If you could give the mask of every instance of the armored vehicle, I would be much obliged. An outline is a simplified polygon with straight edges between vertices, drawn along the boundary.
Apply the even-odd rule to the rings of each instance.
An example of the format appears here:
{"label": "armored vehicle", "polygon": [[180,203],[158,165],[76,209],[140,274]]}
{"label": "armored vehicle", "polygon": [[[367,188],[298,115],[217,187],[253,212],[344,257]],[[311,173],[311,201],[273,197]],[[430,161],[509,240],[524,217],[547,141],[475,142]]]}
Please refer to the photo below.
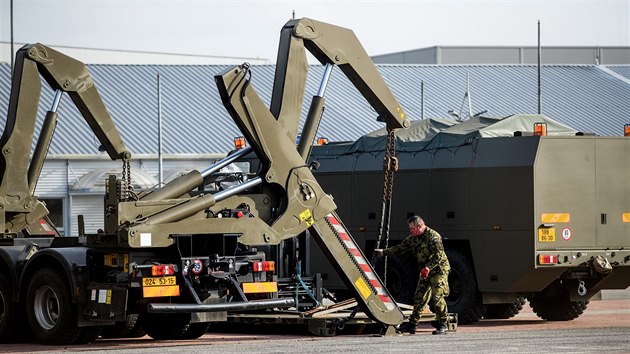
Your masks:
{"label": "armored vehicle", "polygon": [[[414,121],[410,129],[399,132],[395,143],[398,166],[393,188],[389,245],[395,245],[408,235],[406,219],[415,214],[422,216],[429,225],[441,233],[451,263],[449,311],[459,313],[459,324],[471,323],[483,318],[508,318],[518,313],[527,299],[539,317],[549,320],[570,320],[578,317],[587,306],[589,298],[602,289],[624,289],[630,285],[630,190],[628,183],[630,140],[624,137],[600,137],[579,132],[542,115],[516,115],[504,118],[475,117],[462,122],[449,119],[431,119]],[[354,142],[314,146],[311,158],[320,164],[315,174],[322,186],[334,196],[339,214],[366,254],[371,254],[377,243],[383,191],[383,158],[387,135],[383,130],[367,135]],[[411,257],[388,257],[386,283],[399,302],[410,303],[413,297],[418,271]],[[321,263],[317,248],[312,248],[309,272],[323,272],[328,289],[342,288],[327,264]]]}

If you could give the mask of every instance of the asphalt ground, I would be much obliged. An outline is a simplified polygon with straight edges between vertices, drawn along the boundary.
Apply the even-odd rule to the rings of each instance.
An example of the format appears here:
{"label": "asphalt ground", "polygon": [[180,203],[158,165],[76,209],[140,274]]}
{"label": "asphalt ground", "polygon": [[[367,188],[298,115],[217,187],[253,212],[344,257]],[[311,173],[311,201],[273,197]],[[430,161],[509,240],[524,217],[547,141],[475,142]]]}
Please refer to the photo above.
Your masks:
{"label": "asphalt ground", "polygon": [[561,322],[540,320],[527,305],[517,317],[506,320],[483,320],[473,325],[459,326],[457,332],[439,336],[431,336],[432,329],[428,323],[419,325],[416,335],[395,335],[383,336],[366,334],[360,335],[341,335],[334,337],[312,337],[297,325],[290,328],[275,328],[268,331],[246,331],[246,326],[240,327],[241,333],[234,332],[238,327],[230,333],[208,333],[196,340],[174,341],[155,341],[148,337],[133,339],[99,340],[92,344],[72,346],[46,346],[35,344],[4,344],[0,346],[0,353],[63,353],[74,352],[97,353],[170,353],[174,352],[193,353],[290,353],[368,352],[373,351],[383,352],[432,353],[470,352],[501,353],[517,352],[522,353],[630,353],[630,300],[605,300],[591,302],[583,315],[572,321]]}

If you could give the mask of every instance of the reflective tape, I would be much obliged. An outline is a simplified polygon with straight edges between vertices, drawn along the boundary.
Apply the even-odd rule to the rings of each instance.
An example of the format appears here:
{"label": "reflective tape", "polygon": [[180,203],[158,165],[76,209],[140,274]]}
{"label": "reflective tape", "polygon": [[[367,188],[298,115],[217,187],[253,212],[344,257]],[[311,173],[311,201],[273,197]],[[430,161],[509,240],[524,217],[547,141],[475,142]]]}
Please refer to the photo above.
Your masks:
{"label": "reflective tape", "polygon": [[159,297],[180,296],[180,289],[178,285],[172,285],[170,286],[159,286],[143,287],[143,297],[147,298],[152,297]]}
{"label": "reflective tape", "polygon": [[274,293],[278,291],[277,282],[255,282],[251,283],[242,283],[243,293],[247,294],[250,293]]}
{"label": "reflective tape", "polygon": [[[374,273],[372,268],[362,254],[354,241],[346,231],[343,225],[337,220],[333,214],[328,214],[327,218],[330,223],[338,234],[343,243],[349,252],[356,261],[362,271],[376,292],[376,294],[384,304],[387,309],[391,310],[397,307],[396,306],[390,296],[386,292],[383,286]],[[358,278],[354,283],[360,294],[366,299],[371,292],[366,282],[362,278]]]}
{"label": "reflective tape", "polygon": [[542,213],[541,216],[541,222],[544,223],[566,223],[570,222],[570,213]]}

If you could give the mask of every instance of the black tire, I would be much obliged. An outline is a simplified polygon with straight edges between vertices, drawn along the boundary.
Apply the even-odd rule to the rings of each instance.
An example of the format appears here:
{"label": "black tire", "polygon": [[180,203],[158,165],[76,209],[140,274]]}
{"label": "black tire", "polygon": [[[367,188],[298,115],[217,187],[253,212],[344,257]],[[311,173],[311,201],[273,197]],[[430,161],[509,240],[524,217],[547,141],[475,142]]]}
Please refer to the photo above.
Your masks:
{"label": "black tire", "polygon": [[519,313],[523,308],[526,301],[525,297],[517,297],[512,303],[492,304],[485,304],[486,312],[484,315],[484,319],[508,319],[513,317]]}
{"label": "black tire", "polygon": [[185,331],[182,336],[181,339],[196,339],[200,337],[205,334],[208,330],[210,326],[211,323],[190,323]]}
{"label": "black tire", "polygon": [[104,327],[100,335],[104,338],[138,338],[144,336],[146,333],[143,328],[139,314],[128,314],[125,321],[118,322],[114,325]]}
{"label": "black tire", "polygon": [[9,281],[5,275],[0,273],[0,342],[4,343],[20,341],[26,338],[27,328],[24,316],[23,314],[24,308],[22,303],[17,303],[13,301],[14,291]]}
{"label": "black tire", "polygon": [[[415,292],[417,286],[419,273],[417,262],[409,253],[400,255],[387,257],[387,267],[386,288],[396,302],[404,304],[413,305]],[[375,262],[374,267],[380,278],[383,280],[384,261],[385,257],[379,257]]]}
{"label": "black tire", "polygon": [[446,300],[449,312],[458,314],[458,324],[471,324],[480,320],[483,316],[485,312],[485,308],[482,302],[482,298],[478,289],[474,267],[470,258],[467,254],[457,249],[448,249],[447,247],[446,251],[451,267],[451,271],[448,278],[450,293]]}
{"label": "black tire", "polygon": [[93,342],[97,339],[101,332],[103,328],[102,326],[90,326],[88,327],[82,327],[81,329],[81,333],[77,339],[74,343],[75,344],[84,344]]}
{"label": "black tire", "polygon": [[70,344],[75,343],[82,333],[82,329],[77,326],[77,310],[71,300],[70,292],[67,285],[63,280],[64,275],[59,274],[52,269],[44,268],[34,274],[28,288],[26,306],[27,317],[35,340],[45,344]]}
{"label": "black tire", "polygon": [[552,321],[567,321],[575,319],[581,315],[587,307],[589,301],[571,301],[568,290],[557,281],[540,293],[527,297],[533,311],[542,319]]}
{"label": "black tire", "polygon": [[142,326],[148,335],[152,338],[158,340],[169,340],[182,339],[190,324],[190,314],[182,313],[184,314],[165,314],[145,313],[142,317]]}

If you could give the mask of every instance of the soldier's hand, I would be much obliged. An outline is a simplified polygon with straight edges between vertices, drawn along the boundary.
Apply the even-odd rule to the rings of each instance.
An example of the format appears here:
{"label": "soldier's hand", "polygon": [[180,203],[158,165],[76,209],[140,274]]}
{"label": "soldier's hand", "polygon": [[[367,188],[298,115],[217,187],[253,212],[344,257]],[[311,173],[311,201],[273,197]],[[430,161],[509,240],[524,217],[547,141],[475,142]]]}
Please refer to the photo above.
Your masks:
{"label": "soldier's hand", "polygon": [[425,267],[420,270],[420,278],[422,279],[426,279],[428,277],[430,270],[429,268]]}
{"label": "soldier's hand", "polygon": [[383,251],[385,250],[382,249],[376,249],[375,248],[374,253],[380,256],[384,255],[383,254]]}

